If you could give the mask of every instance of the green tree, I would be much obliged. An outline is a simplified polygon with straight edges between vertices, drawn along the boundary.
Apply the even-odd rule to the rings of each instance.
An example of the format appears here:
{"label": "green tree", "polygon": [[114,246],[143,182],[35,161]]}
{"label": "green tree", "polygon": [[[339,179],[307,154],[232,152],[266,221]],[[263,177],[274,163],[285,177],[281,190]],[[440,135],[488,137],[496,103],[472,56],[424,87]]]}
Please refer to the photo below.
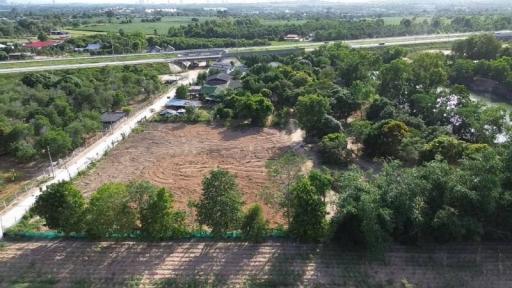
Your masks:
{"label": "green tree", "polygon": [[253,96],[235,97],[236,100],[235,109],[234,111],[238,118],[245,120],[246,119],[250,119],[252,125],[264,126],[268,118],[272,113],[274,108],[270,100],[259,95],[251,95]]}
{"label": "green tree", "polygon": [[137,226],[137,211],[131,206],[131,199],[127,189],[126,185],[119,183],[109,183],[101,186],[92,196],[90,200],[89,205],[86,211],[87,216],[86,223],[86,232],[89,237],[94,238],[103,238],[125,236],[134,231]]}
{"label": "green tree", "polygon": [[412,83],[415,87],[421,91],[426,92],[433,91],[444,85],[447,81],[447,69],[445,63],[445,58],[443,54],[439,53],[422,53],[415,58],[412,64]]}
{"label": "green tree", "polygon": [[466,57],[473,60],[488,60],[495,59],[502,47],[502,43],[498,41],[494,35],[490,34],[481,34],[472,36],[466,39],[455,42],[452,48],[453,53],[458,57]]}
{"label": "green tree", "polygon": [[258,204],[252,205],[244,216],[241,226],[241,234],[243,239],[256,243],[263,242],[267,233],[268,229],[268,223],[265,219],[263,215],[262,207]]}
{"label": "green tree", "polygon": [[458,161],[463,157],[465,149],[465,142],[457,139],[451,136],[447,136],[443,135],[435,139],[426,145],[425,146],[421,154],[421,158],[425,161],[430,161],[435,159],[436,155],[440,155],[447,161],[452,164],[456,163]]}
{"label": "green tree", "polygon": [[372,130],[364,140],[365,152],[371,157],[398,157],[403,139],[409,135],[410,131],[406,124],[400,121],[392,120],[384,120],[373,125]]}
{"label": "green tree", "polygon": [[351,151],[347,147],[348,142],[347,138],[344,134],[340,133],[327,134],[329,135],[324,136],[319,144],[319,150],[321,158],[323,163],[327,164],[336,165],[346,165],[349,163],[351,156]]}
{"label": "green tree", "polygon": [[0,51],[0,61],[5,61],[9,59],[9,58],[8,54],[4,51]]}
{"label": "green tree", "polygon": [[389,99],[397,101],[399,103],[404,103],[408,96],[410,92],[411,88],[411,77],[412,71],[410,65],[404,60],[399,59],[391,62],[391,63],[383,66],[379,74],[381,79],[380,80],[380,86],[379,91],[380,95]]}
{"label": "green tree", "polygon": [[450,79],[453,83],[462,84],[470,83],[475,75],[475,65],[473,61],[464,59],[457,59],[453,65],[453,66],[451,70]]}
{"label": "green tree", "polygon": [[78,233],[83,231],[83,221],[85,206],[85,201],[80,191],[70,182],[61,182],[48,186],[46,190],[38,197],[34,206],[34,210],[37,215],[44,219],[47,227],[53,229],[69,234],[73,232]]}
{"label": "green tree", "polygon": [[184,213],[173,211],[173,201],[172,194],[164,188],[160,188],[150,198],[146,206],[142,211],[142,214],[140,215],[141,229],[142,234],[145,238],[153,240],[163,240],[169,237],[174,237],[183,236],[186,231],[184,221]]}
{"label": "green tree", "polygon": [[291,189],[293,184],[299,177],[303,169],[303,166],[306,161],[305,157],[292,151],[287,151],[274,160],[269,160],[266,164],[267,172],[274,183],[278,188],[277,193],[272,193],[270,199],[265,200],[271,205],[275,205],[276,203],[284,209],[284,213],[287,219],[288,226],[291,221],[292,197],[292,193]]}
{"label": "green tree", "polygon": [[48,39],[49,39],[47,34],[43,32],[40,32],[37,37],[39,41],[48,41]]}
{"label": "green tree", "polygon": [[299,97],[296,108],[297,112],[297,119],[300,125],[306,132],[307,136],[316,136],[315,131],[321,127],[319,127],[325,117],[330,111],[330,107],[328,99],[324,97],[316,95],[310,95],[306,96]]}
{"label": "green tree", "polygon": [[331,104],[333,113],[335,116],[343,119],[347,119],[351,114],[361,108],[361,102],[356,99],[354,95],[352,95],[347,89],[343,89],[335,95]]}
{"label": "green tree", "polygon": [[189,89],[190,88],[186,85],[181,85],[176,88],[176,98],[181,99],[188,99],[189,97],[189,93],[188,95]]}
{"label": "green tree", "polygon": [[327,193],[331,188],[333,183],[333,178],[328,174],[319,170],[313,170],[308,174],[308,179],[317,192],[322,198],[325,202],[325,198]]}
{"label": "green tree", "polygon": [[303,177],[299,179],[292,189],[292,198],[293,196],[291,215],[291,222],[288,229],[290,234],[294,237],[302,241],[310,241],[315,242],[320,240],[325,236],[326,230],[326,206],[320,194],[311,183],[308,178]]}
{"label": "green tree", "polygon": [[221,169],[217,169],[210,172],[210,174],[203,179],[203,192],[202,197],[197,204],[197,212],[198,220],[201,225],[205,225],[211,228],[212,234],[217,237],[221,237],[226,232],[232,229],[238,229],[241,218],[241,208],[243,203],[239,189],[234,176],[226,170]]}
{"label": "green tree", "polygon": [[40,150],[44,150],[46,152],[49,147],[51,154],[56,157],[60,157],[64,156],[71,151],[72,147],[72,140],[69,135],[60,129],[54,129],[49,131],[38,139],[37,145]]}

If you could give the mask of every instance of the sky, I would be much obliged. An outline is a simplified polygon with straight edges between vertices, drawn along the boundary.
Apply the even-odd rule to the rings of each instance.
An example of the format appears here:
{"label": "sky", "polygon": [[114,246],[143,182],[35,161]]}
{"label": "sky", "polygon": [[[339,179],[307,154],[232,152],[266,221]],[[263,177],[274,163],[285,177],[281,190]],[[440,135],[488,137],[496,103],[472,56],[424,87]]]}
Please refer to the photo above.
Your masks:
{"label": "sky", "polygon": [[[186,4],[187,3],[242,3],[275,2],[282,2],[278,0],[144,0],[145,3],[156,4],[164,4],[168,3],[173,4],[182,3]],[[80,3],[98,4],[115,3],[124,3],[133,4],[140,3],[140,0],[55,0],[55,4]],[[322,0],[322,2],[345,3],[364,3],[387,2],[396,2],[401,0]],[[8,3],[25,4],[48,4],[52,3],[52,0],[7,0]],[[424,1],[430,3],[433,1]],[[287,2],[290,0],[284,0]],[[306,1],[300,1],[303,2],[308,2]],[[0,0],[1,4],[2,0]]]}
{"label": "sky", "polygon": [[[152,4],[173,4],[204,3],[247,3],[282,2],[278,0],[144,0],[145,3]],[[403,2],[410,3],[412,2],[429,4],[440,3],[446,3],[446,0],[322,0],[322,2],[343,3],[361,3],[392,2]],[[135,4],[140,3],[140,0],[55,0],[55,4],[81,3],[94,4],[121,3],[126,4]],[[5,1],[12,4],[48,4],[52,3],[52,0],[0,0],[0,4]],[[472,2],[501,2],[506,0],[464,0],[465,3]],[[303,0],[299,0],[300,2],[311,3],[311,2]],[[285,0],[286,3],[291,0]]]}

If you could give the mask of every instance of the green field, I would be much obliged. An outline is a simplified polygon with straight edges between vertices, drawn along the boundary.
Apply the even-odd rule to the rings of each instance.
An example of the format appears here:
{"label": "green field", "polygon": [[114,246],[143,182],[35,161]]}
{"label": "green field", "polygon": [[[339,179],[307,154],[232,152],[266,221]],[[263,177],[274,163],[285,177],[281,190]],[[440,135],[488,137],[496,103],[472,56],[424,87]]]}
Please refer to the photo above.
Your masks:
{"label": "green field", "polygon": [[[192,17],[188,16],[167,16],[162,18],[162,22],[146,23],[148,22],[143,23],[140,18],[132,19],[133,23],[122,24],[120,23],[123,19],[118,20],[116,19],[112,20],[112,23],[92,23],[76,28],[69,28],[65,31],[75,31],[71,34],[78,34],[82,31],[86,33],[89,32],[117,32],[121,29],[128,33],[137,32],[141,32],[145,34],[154,34],[155,30],[156,30],[158,34],[167,34],[169,28],[192,23]],[[305,20],[278,20],[270,19],[268,20],[262,19],[261,22],[266,25],[285,24],[287,23],[292,24],[301,24],[307,21]],[[199,19],[200,22],[210,20],[219,19],[216,17],[194,17]],[[108,18],[93,18],[92,22],[102,21],[106,22]]]}
{"label": "green field", "polygon": [[[112,23],[96,23],[90,24],[76,28],[69,28],[69,30],[76,31],[108,32],[117,32],[121,29],[128,33],[137,32],[141,32],[145,34],[154,34],[155,29],[159,34],[167,34],[169,28],[192,23],[192,17],[188,16],[167,16],[162,18],[161,22],[147,23],[148,22],[143,23],[140,18],[133,19],[133,23],[121,24],[121,20],[113,20]],[[202,21],[216,18],[210,17],[195,17]]]}

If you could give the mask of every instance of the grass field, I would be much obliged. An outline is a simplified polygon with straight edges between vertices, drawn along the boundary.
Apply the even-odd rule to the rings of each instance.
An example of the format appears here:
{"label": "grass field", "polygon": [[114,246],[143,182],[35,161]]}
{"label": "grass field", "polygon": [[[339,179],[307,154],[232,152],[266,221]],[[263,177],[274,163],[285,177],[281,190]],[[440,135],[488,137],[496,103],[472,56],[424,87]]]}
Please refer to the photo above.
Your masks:
{"label": "grass field", "polygon": [[[140,18],[133,19],[133,23],[121,24],[121,20],[112,19],[112,23],[95,23],[89,24],[76,28],[69,28],[65,31],[70,31],[78,37],[80,33],[109,32],[117,32],[121,29],[128,33],[137,32],[141,32],[145,34],[154,34],[155,30],[156,30],[158,34],[167,34],[169,28],[192,23],[192,17],[188,16],[167,16],[162,18],[162,22],[147,23],[143,23]],[[283,24],[290,23],[301,24],[307,21],[305,20],[267,20],[263,19],[261,22],[268,25]],[[194,17],[199,19],[200,22],[210,20],[219,19],[216,17]],[[102,18],[98,18],[95,20],[99,20]]]}
{"label": "grass field", "polygon": [[[161,22],[147,23],[148,22],[143,23],[140,18],[133,19],[133,23],[121,24],[119,20],[113,20],[112,23],[95,23],[84,26],[77,28],[68,28],[68,30],[73,31],[105,32],[117,32],[121,29],[128,33],[139,32],[146,34],[154,34],[155,29],[158,34],[167,34],[169,28],[187,24],[192,23],[192,17],[186,16],[167,16],[162,18]],[[197,17],[199,21],[203,21],[216,18],[212,17]]]}

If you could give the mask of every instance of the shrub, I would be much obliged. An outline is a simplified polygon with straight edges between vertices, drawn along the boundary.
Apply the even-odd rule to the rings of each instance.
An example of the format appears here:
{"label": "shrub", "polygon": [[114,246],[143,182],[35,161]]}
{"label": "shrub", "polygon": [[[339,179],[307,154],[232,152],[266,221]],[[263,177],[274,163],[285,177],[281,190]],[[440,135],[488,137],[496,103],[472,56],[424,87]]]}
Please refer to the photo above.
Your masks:
{"label": "shrub", "polygon": [[249,241],[258,243],[263,241],[266,235],[268,227],[268,223],[264,218],[261,206],[258,204],[254,204],[256,205],[251,206],[247,212],[244,216],[244,218],[242,222],[241,229],[242,238]]}
{"label": "shrub", "polygon": [[46,221],[47,226],[51,229],[55,229],[63,232],[67,234],[74,232],[81,232],[83,229],[83,220],[85,205],[85,201],[80,191],[74,187],[73,183],[67,182],[62,182],[48,186],[47,190],[37,198],[34,208],[35,213]]}
{"label": "shrub", "polygon": [[131,205],[130,197],[126,185],[118,183],[109,183],[100,187],[92,196],[87,211],[86,232],[90,238],[103,238],[117,236],[125,236],[133,231],[136,226],[137,215],[135,210]]}
{"label": "shrub", "polygon": [[351,151],[347,147],[347,138],[344,134],[340,133],[332,133],[324,136],[319,144],[319,150],[322,162],[326,164],[339,165],[344,165],[348,163],[351,155]]}

